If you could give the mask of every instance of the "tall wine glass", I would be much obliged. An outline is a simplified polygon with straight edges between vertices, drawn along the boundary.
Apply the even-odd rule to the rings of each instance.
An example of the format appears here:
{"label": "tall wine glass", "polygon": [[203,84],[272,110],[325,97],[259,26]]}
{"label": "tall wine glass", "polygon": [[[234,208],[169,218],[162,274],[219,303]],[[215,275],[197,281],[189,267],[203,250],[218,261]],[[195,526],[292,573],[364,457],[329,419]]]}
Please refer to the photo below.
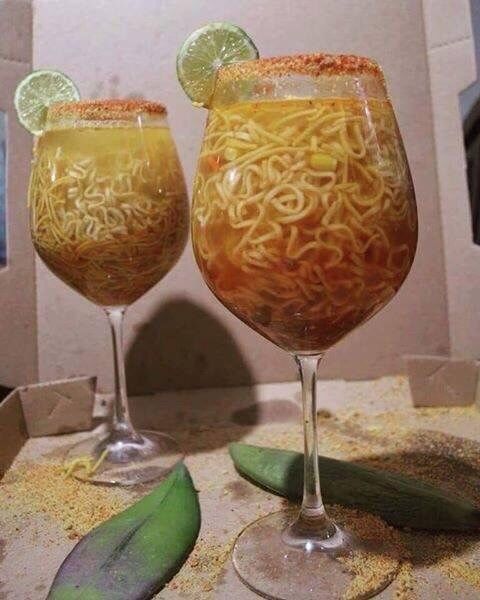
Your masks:
{"label": "tall wine glass", "polygon": [[[411,268],[417,244],[417,217],[413,186],[400,135],[380,67],[371,60],[359,57],[317,54],[257,60],[225,66],[218,73],[197,170],[192,213],[192,234],[196,259],[206,283],[221,302],[247,325],[291,354],[298,364],[302,386],[305,451],[303,504],[297,516],[286,510],[263,518],[246,528],[235,543],[233,559],[238,575],[251,588],[267,598],[320,600],[341,597],[354,576],[346,560],[357,551],[370,552],[357,537],[329,518],[322,501],[317,457],[316,384],[317,369],[326,350],[377,312],[396,294]],[[394,573],[387,574],[368,591],[367,597],[387,585]]]}
{"label": "tall wine glass", "polygon": [[122,344],[122,325],[126,309],[166,275],[178,260],[185,246],[188,228],[188,203],[182,170],[166,120],[166,110],[162,104],[144,101],[101,100],[55,104],[49,109],[45,131],[37,143],[32,170],[29,193],[32,238],[36,251],[51,271],[67,284],[104,310],[109,320],[113,337],[115,381],[114,417],[111,431],[103,438],[92,437],[72,449],[70,457],[82,456],[90,459],[90,464],[101,462],[90,480],[102,482],[131,484],[156,478],[163,475],[182,458],[178,446],[170,436],[156,431],[136,431],[130,421]]}

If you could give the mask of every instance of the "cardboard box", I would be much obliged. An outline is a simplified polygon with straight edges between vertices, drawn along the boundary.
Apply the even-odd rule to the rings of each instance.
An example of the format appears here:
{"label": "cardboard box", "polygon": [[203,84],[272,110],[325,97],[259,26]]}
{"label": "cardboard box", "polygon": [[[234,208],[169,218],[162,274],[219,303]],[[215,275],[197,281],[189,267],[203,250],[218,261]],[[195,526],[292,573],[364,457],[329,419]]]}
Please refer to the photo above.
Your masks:
{"label": "cardboard box", "polygon": [[[98,374],[100,391],[112,386],[112,358],[107,324],[101,311],[65,286],[33,255],[26,227],[26,188],[30,157],[28,137],[16,124],[10,101],[16,82],[31,68],[53,67],[65,72],[76,81],[84,97],[143,96],[165,102],[188,182],[192,183],[206,112],[193,108],[175,79],[176,51],[188,34],[211,17],[237,23],[251,34],[263,56],[314,51],[347,52],[373,56],[383,65],[405,142],[416,187],[420,221],[420,240],[414,267],[405,285],[389,306],[332,350],[324,361],[323,378],[361,379],[404,371],[402,355],[431,355],[472,359],[480,355],[478,298],[480,294],[480,251],[471,241],[470,222],[458,94],[476,78],[468,0],[377,0],[273,1],[200,2],[105,0],[86,11],[84,0],[71,0],[59,10],[56,2],[33,1],[33,48],[25,42],[12,62],[12,36],[0,45],[1,69],[0,107],[9,110],[9,223],[10,265],[7,273],[0,273],[0,300],[5,308],[0,317],[2,336],[14,342],[2,347],[0,382],[11,386],[33,381],[57,379],[84,373]],[[131,393],[149,393],[161,389],[192,388],[293,380],[297,376],[290,357],[250,330],[225,310],[206,289],[188,247],[181,261],[168,276],[133,306],[128,314],[126,335],[128,379]],[[10,21],[25,41],[30,3],[4,1],[0,3],[0,22]]]}
{"label": "cardboard box", "polygon": [[0,403],[0,438],[1,442],[0,461],[0,479],[28,438],[90,430],[93,425],[93,412],[95,396],[95,378],[89,377],[82,377],[69,380],[65,380],[21,387],[14,390]]}
{"label": "cardboard box", "polygon": [[30,437],[35,437],[59,434],[92,429],[93,420],[93,408],[95,395],[96,377],[81,377],[54,382],[42,383],[19,388],[20,399],[28,433]]}
{"label": "cardboard box", "polygon": [[414,406],[463,406],[475,403],[478,383],[479,368],[476,360],[458,360],[442,357],[412,356],[407,358],[407,367],[410,389]]}

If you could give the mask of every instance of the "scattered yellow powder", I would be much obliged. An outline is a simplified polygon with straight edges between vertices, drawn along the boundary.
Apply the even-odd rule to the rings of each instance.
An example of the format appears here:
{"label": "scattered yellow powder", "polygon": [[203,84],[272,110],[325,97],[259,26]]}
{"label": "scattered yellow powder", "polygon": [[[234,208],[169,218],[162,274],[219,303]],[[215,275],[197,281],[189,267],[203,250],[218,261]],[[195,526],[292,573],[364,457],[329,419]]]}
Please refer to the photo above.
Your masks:
{"label": "scattered yellow powder", "polygon": [[450,580],[461,580],[473,587],[480,590],[480,564],[475,565],[467,561],[463,561],[453,557],[449,557],[440,562],[439,566],[442,573]]}
{"label": "scattered yellow powder", "polygon": [[350,585],[342,597],[342,600],[357,600],[371,596],[385,588],[390,582],[394,580],[400,567],[399,562],[386,555],[378,555],[358,552],[351,558],[344,560],[348,568],[355,575]]}
{"label": "scattered yellow powder", "polygon": [[213,597],[213,593],[222,575],[224,569],[229,560],[231,551],[235,538],[233,538],[225,544],[221,544],[216,538],[210,537],[205,538],[199,538],[195,547],[182,569],[168,585],[168,589],[175,590],[190,597],[195,597],[195,600],[208,600]]}
{"label": "scattered yellow powder", "polygon": [[9,471],[0,484],[0,503],[13,516],[21,518],[30,514],[43,513],[60,522],[68,533],[70,539],[80,538],[93,528],[124,509],[127,504],[125,492],[116,488],[96,486],[70,478],[65,478],[61,464],[46,463],[25,463]]}
{"label": "scattered yellow powder", "polygon": [[480,411],[477,404],[473,404],[468,406],[438,407],[424,407],[416,408],[415,410],[418,415],[430,419],[442,419],[447,416],[449,419],[456,420],[462,419],[466,417],[471,418],[480,418]]}
{"label": "scattered yellow powder", "polygon": [[[356,510],[336,506],[328,508],[329,514],[339,525],[352,533],[362,542],[362,546],[354,550],[352,556],[339,559],[354,576],[351,583],[345,593],[342,600],[355,600],[368,597],[386,587],[396,576],[399,571],[402,559],[406,554],[406,549],[403,543],[400,532],[389,526],[378,517]],[[375,552],[370,551],[375,547]],[[366,551],[362,547],[369,548]]]}
{"label": "scattered yellow powder", "polygon": [[401,565],[394,584],[394,596],[395,600],[417,600],[417,595],[415,592],[415,583],[416,585],[412,564],[408,561],[404,561]]}

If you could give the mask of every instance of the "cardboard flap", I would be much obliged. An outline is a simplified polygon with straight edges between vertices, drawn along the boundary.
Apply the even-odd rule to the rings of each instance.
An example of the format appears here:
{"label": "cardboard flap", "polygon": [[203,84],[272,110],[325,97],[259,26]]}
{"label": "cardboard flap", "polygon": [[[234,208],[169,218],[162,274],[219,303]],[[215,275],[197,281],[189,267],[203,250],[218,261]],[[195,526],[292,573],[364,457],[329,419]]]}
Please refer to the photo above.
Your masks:
{"label": "cardboard flap", "polygon": [[30,437],[35,437],[86,430],[92,428],[92,415],[95,395],[96,377],[80,377],[71,379],[38,384],[20,388],[19,393],[24,414],[27,431]]}
{"label": "cardboard flap", "polygon": [[25,419],[22,408],[19,391],[15,390],[5,398],[0,405],[0,477],[2,477],[10,466],[24,444],[27,441],[28,437]]}

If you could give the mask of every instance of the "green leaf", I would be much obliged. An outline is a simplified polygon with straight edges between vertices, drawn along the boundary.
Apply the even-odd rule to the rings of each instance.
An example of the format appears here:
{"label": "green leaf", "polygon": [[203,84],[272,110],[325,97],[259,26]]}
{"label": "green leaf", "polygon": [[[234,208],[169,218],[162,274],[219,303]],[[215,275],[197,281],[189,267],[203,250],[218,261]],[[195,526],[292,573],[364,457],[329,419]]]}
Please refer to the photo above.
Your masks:
{"label": "green leaf", "polygon": [[[422,481],[409,477],[326,457],[318,456],[323,500],[328,504],[336,504],[356,508],[379,515],[389,524],[399,527],[409,527],[415,529],[462,531],[480,530],[480,510],[467,500],[455,496]],[[303,488],[303,453],[258,447],[234,442],[229,447],[230,454],[238,471],[247,478],[272,492],[293,500],[301,499]]]}
{"label": "green leaf", "polygon": [[80,540],[62,564],[53,582],[47,600],[141,600],[151,598],[180,568],[194,546],[200,527],[200,510],[197,495],[186,466],[178,465],[168,477],[149,494],[131,507],[100,525]]}

